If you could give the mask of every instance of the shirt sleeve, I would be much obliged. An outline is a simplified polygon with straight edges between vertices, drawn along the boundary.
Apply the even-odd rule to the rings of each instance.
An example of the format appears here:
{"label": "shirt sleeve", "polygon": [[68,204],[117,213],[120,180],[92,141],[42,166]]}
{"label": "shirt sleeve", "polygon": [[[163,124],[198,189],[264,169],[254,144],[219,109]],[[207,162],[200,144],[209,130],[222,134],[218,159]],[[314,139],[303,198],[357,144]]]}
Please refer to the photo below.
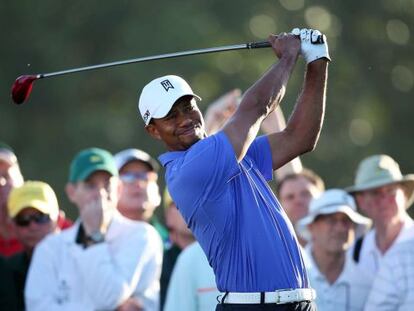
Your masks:
{"label": "shirt sleeve", "polygon": [[[194,208],[204,205],[205,200],[213,200],[221,195],[224,190],[224,186],[234,177],[241,172],[232,146],[224,132],[220,132],[198,142],[189,149],[179,163],[175,163],[168,169],[166,177],[169,190],[180,211],[185,215],[188,220],[195,211]],[[186,190],[182,191],[184,185]]]}
{"label": "shirt sleeve", "polygon": [[270,145],[267,136],[263,135],[256,138],[250,146],[246,155],[254,161],[256,166],[267,181],[273,180],[273,172],[272,155]]}

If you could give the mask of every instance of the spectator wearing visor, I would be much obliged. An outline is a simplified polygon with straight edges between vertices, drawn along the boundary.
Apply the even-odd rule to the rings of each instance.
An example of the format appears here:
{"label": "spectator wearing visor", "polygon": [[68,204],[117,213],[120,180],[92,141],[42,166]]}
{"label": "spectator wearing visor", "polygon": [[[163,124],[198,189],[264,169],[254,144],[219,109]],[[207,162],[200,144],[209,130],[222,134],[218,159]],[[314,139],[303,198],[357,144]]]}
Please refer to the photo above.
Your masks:
{"label": "spectator wearing visor", "polygon": [[130,219],[149,223],[154,226],[160,235],[165,245],[168,245],[168,241],[169,235],[167,230],[158,219],[154,212],[161,202],[161,197],[158,182],[158,176],[159,164],[147,153],[141,150],[132,148],[123,150],[114,155],[115,160],[119,174],[120,180],[123,186],[120,195],[119,201],[117,207],[118,211],[124,216]]}
{"label": "spectator wearing visor", "polygon": [[57,228],[57,222],[59,211],[57,198],[53,190],[48,184],[38,181],[27,181],[21,187],[15,188],[10,192],[8,203],[8,212],[13,221],[17,238],[23,246],[23,251],[7,258],[7,264],[11,274],[11,280],[1,280],[7,283],[7,295],[18,303],[14,306],[6,310],[24,310],[24,290],[27,273],[31,260],[33,251],[37,244],[48,234],[54,232]]}
{"label": "spectator wearing visor", "polygon": [[350,299],[351,295],[350,291],[359,289],[350,286],[355,279],[353,260],[347,255],[347,251],[352,245],[356,236],[360,236],[369,228],[371,221],[357,212],[353,198],[344,191],[339,189],[332,189],[326,191],[318,198],[312,200],[309,209],[309,214],[298,222],[297,229],[299,233],[308,243],[305,249],[307,256],[307,268],[312,286],[317,292],[316,304],[319,311],[343,311],[360,310],[361,303]]}

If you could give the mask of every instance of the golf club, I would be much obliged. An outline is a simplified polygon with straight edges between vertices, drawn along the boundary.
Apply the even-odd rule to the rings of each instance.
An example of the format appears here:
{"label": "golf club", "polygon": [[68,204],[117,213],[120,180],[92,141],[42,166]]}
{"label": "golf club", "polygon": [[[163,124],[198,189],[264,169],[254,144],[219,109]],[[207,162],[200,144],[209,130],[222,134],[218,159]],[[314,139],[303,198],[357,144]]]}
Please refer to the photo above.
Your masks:
{"label": "golf club", "polygon": [[18,77],[12,85],[11,95],[15,104],[21,104],[27,100],[32,90],[34,81],[39,79],[52,77],[66,74],[97,69],[134,63],[162,59],[179,57],[191,55],[212,53],[217,52],[234,50],[264,48],[272,46],[268,41],[262,41],[260,42],[252,42],[241,44],[216,47],[195,50],[191,50],[165,54],[144,57],[101,64],[65,70],[49,73],[30,75],[23,75]]}

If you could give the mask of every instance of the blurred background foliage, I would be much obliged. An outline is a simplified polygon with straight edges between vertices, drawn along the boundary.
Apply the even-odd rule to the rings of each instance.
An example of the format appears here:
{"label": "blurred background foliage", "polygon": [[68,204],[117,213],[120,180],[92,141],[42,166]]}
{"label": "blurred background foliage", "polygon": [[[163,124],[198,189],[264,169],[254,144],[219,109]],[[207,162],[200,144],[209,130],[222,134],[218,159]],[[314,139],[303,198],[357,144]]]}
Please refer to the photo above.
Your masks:
{"label": "blurred background foliage", "polygon": [[[15,77],[24,74],[46,73],[71,68],[157,54],[263,40],[271,33],[287,32],[296,26],[317,28],[327,34],[333,61],[329,71],[328,96],[325,123],[317,149],[312,153],[302,157],[304,164],[319,173],[325,180],[328,187],[344,187],[352,184],[356,166],[363,157],[377,153],[388,153],[400,163],[403,173],[414,172],[413,123],[414,57],[414,0],[318,1],[301,0],[177,1],[137,1],[130,0],[102,1],[2,0],[0,4],[1,59],[0,82],[0,140],[11,144],[18,155],[26,179],[44,180],[52,185],[58,194],[63,209],[74,219],[77,213],[67,200],[64,191],[71,159],[80,149],[92,146],[102,147],[113,152],[130,147],[141,148],[156,156],[164,151],[163,146],[147,137],[137,111],[138,91],[149,81],[157,76],[172,73],[184,76],[202,98],[201,107],[204,111],[208,104],[223,93],[234,88],[245,90],[276,60],[270,49],[236,51],[135,64],[41,80],[37,82],[28,102],[21,106],[13,105],[10,98],[10,89]],[[287,116],[291,111],[303,79],[304,62],[300,60],[292,77],[282,107]]]}

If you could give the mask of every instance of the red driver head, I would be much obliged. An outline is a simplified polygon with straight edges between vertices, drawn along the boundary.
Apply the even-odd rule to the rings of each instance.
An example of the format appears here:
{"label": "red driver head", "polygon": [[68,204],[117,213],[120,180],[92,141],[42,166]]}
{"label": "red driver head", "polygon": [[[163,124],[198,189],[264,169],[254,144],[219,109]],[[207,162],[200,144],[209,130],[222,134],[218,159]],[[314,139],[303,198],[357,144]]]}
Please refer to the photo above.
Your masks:
{"label": "red driver head", "polygon": [[21,104],[28,98],[30,94],[32,89],[33,83],[38,77],[35,75],[23,75],[19,77],[18,77],[14,83],[12,87],[11,93],[13,101],[17,104]]}

